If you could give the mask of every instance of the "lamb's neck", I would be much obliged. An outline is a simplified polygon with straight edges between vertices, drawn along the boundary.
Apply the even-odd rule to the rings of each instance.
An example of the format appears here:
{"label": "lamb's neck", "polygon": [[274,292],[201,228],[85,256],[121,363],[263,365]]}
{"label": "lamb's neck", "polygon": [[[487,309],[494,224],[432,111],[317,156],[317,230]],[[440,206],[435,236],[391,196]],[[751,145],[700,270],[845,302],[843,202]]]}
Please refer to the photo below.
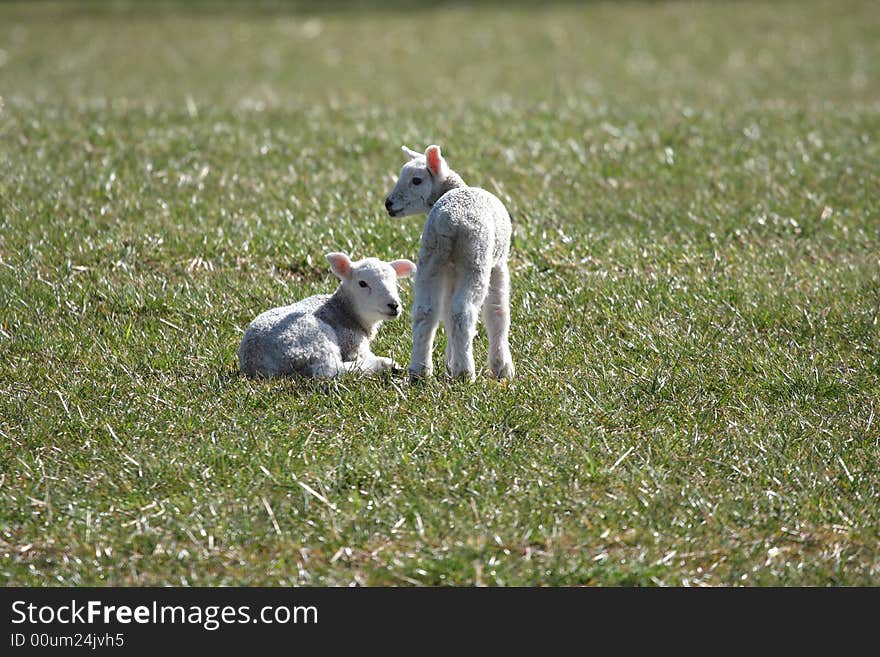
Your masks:
{"label": "lamb's neck", "polygon": [[342,327],[365,334],[366,338],[371,341],[375,336],[381,321],[372,323],[366,323],[361,320],[354,311],[353,303],[349,295],[341,284],[328,301],[327,305],[332,308],[335,316],[336,323]]}
{"label": "lamb's neck", "polygon": [[461,177],[455,172],[450,170],[448,174],[444,180],[432,190],[432,193],[428,200],[428,205],[432,207],[440,198],[450,190],[467,186]]}

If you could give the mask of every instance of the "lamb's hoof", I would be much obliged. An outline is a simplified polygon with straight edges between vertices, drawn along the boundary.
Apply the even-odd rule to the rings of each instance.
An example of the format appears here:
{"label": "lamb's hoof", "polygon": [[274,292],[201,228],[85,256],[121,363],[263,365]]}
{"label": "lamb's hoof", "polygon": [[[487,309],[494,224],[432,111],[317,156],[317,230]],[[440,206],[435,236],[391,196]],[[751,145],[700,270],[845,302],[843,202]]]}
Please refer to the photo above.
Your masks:
{"label": "lamb's hoof", "polygon": [[398,364],[394,362],[391,358],[385,357],[376,357],[380,363],[380,367],[379,371],[393,371],[399,368]]}
{"label": "lamb's hoof", "polygon": [[374,376],[386,382],[393,381],[394,378],[399,377],[403,370],[395,363],[375,371]]}
{"label": "lamb's hoof", "polygon": [[411,365],[408,369],[410,384],[418,384],[427,381],[432,375],[432,371],[428,368],[413,368]]}
{"label": "lamb's hoof", "polygon": [[492,364],[490,367],[492,378],[499,379],[505,379],[510,380],[515,377],[515,369],[513,363],[510,361],[506,362],[503,362],[499,364]]}

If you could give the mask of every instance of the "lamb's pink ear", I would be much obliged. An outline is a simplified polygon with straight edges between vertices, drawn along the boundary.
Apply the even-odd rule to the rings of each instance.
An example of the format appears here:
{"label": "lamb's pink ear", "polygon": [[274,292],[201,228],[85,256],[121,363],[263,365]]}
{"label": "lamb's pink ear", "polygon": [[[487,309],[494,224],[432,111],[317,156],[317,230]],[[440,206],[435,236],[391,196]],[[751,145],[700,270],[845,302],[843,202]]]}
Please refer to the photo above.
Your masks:
{"label": "lamb's pink ear", "polygon": [[407,147],[404,144],[401,148],[404,153],[408,156],[411,161],[422,156],[422,154]]}
{"label": "lamb's pink ear", "polygon": [[341,252],[334,252],[326,254],[326,257],[331,266],[331,270],[339,279],[346,279],[351,275],[352,263],[348,255]]}
{"label": "lamb's pink ear", "polygon": [[411,261],[407,259],[399,259],[389,263],[395,271],[398,278],[402,278],[409,277],[415,274],[417,269],[415,264]]}
{"label": "lamb's pink ear", "polygon": [[425,157],[427,162],[427,166],[431,174],[437,179],[441,180],[445,179],[448,174],[449,169],[447,164],[441,153],[440,147],[436,145],[430,145],[425,152]]}

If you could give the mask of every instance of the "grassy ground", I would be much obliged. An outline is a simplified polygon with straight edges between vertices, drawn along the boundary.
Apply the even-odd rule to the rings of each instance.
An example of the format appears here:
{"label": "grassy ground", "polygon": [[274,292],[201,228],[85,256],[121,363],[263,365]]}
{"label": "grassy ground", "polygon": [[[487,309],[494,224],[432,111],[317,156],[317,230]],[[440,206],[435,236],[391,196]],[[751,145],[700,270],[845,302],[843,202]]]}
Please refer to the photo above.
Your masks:
{"label": "grassy ground", "polygon": [[[300,11],[294,5],[126,4],[0,3],[0,528],[0,584],[880,584],[880,13],[871,1],[558,4],[543,9],[458,6],[387,11]],[[421,147],[440,142],[454,169],[503,198],[514,216],[513,281],[515,382],[406,384],[404,378],[311,383],[248,381],[237,375],[235,353],[243,327],[262,310],[334,287],[322,255],[335,248],[378,257],[416,256],[422,218],[390,219],[381,202],[402,162],[400,143]],[[406,320],[384,326],[374,351],[406,362],[410,344]],[[482,329],[476,352],[486,358]]]}

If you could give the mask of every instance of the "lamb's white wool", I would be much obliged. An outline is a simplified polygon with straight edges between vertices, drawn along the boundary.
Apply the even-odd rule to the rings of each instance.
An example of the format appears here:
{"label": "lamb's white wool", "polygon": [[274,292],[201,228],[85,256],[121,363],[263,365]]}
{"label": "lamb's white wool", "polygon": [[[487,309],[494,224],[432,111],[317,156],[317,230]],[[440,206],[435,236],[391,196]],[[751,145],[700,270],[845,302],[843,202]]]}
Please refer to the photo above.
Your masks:
{"label": "lamb's white wool", "polygon": [[423,229],[418,260],[419,271],[414,286],[412,358],[409,367],[411,377],[417,378],[430,375],[433,371],[431,353],[438,323],[442,320],[447,332],[446,367],[452,376],[475,379],[475,368],[472,344],[481,307],[489,341],[488,357],[491,374],[498,378],[512,378],[515,372],[509,349],[509,328],[510,324],[508,259],[511,230],[510,217],[501,201],[486,190],[467,186],[458,174],[450,169],[438,146],[432,145],[422,154],[404,147],[409,160],[402,168],[398,181],[384,203],[388,213],[395,217],[423,213],[429,213]]}
{"label": "lamb's white wool", "polygon": [[342,281],[333,295],[315,295],[292,305],[272,309],[258,316],[247,328],[237,352],[242,373],[252,377],[271,377],[297,375],[320,378],[333,377],[351,371],[380,372],[395,366],[390,358],[374,356],[369,347],[382,321],[397,318],[401,313],[401,304],[397,289],[397,279],[412,275],[416,270],[415,264],[405,258],[387,263],[372,257],[353,263],[345,253],[331,253],[326,256],[333,272]]}

